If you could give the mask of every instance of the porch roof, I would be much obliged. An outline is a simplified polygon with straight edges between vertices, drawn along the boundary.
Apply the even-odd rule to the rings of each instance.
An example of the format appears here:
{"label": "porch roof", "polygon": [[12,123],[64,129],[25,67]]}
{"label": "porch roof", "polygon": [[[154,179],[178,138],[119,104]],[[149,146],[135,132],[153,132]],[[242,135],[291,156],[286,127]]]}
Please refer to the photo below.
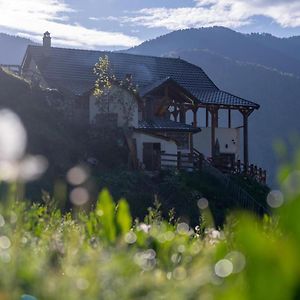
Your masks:
{"label": "porch roof", "polygon": [[156,118],[149,120],[145,120],[139,121],[139,130],[148,131],[159,131],[159,132],[163,131],[188,132],[195,133],[201,131],[201,129],[199,128],[194,127],[190,125],[166,119],[160,118]]}
{"label": "porch roof", "polygon": [[201,90],[191,90],[192,94],[197,98],[199,102],[204,104],[205,105],[214,105],[230,107],[234,108],[239,107],[246,107],[252,109],[259,109],[259,105],[251,101],[246,100],[242,98],[221,90],[217,90],[213,91],[205,90],[199,91]]}

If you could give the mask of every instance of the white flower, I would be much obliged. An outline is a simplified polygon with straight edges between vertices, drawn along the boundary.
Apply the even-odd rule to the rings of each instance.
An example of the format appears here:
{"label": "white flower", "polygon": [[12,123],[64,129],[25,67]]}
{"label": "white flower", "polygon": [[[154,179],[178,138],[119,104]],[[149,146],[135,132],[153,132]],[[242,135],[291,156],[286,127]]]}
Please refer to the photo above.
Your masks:
{"label": "white flower", "polygon": [[150,229],[151,229],[151,225],[148,225],[143,223],[139,225],[139,228],[140,230],[146,232],[144,233],[149,233]]}

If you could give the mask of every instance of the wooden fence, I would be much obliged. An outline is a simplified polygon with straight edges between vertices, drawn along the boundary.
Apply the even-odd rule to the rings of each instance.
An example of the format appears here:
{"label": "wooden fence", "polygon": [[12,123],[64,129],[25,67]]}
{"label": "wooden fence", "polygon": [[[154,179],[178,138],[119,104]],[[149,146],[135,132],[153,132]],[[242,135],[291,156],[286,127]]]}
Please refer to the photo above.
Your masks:
{"label": "wooden fence", "polygon": [[163,152],[161,154],[161,167],[162,169],[175,168],[179,170],[190,170],[192,171],[201,169],[201,159],[197,159],[199,158],[193,153],[185,153],[179,152],[176,154],[170,154]]}

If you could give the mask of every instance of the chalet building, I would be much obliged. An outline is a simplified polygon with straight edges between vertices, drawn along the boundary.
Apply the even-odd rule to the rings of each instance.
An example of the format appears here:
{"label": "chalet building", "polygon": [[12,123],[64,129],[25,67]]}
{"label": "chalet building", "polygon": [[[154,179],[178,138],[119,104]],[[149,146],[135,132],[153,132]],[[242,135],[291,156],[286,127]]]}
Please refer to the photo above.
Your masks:
{"label": "chalet building", "polygon": [[[108,56],[112,70],[118,81],[130,77],[138,92],[134,95],[128,91],[123,91],[122,97],[134,98],[135,104],[129,126],[134,132],[133,136],[136,149],[136,155],[140,165],[151,170],[170,165],[178,165],[188,158],[206,158],[224,167],[242,161],[248,169],[249,164],[248,143],[248,118],[255,110],[259,109],[259,105],[221,90],[217,87],[201,68],[178,58],[169,58],[145,56],[114,52],[92,51],[51,47],[51,37],[47,31],[44,36],[43,46],[28,46],[21,68],[23,76],[47,88],[59,90],[64,96],[64,104],[70,117],[82,122],[92,123],[97,122],[100,113],[93,92],[96,78],[93,69],[100,57]],[[116,102],[110,109],[109,114],[115,115],[118,126],[122,126],[125,122],[121,110]],[[238,113],[242,124],[233,125]]]}

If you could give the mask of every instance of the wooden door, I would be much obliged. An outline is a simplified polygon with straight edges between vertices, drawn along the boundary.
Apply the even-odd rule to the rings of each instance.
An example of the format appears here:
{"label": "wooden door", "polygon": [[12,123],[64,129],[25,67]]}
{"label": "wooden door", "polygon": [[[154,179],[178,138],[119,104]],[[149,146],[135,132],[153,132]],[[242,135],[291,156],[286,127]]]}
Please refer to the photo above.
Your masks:
{"label": "wooden door", "polygon": [[161,158],[161,144],[159,143],[143,143],[143,162],[145,166],[146,170],[152,171],[161,169],[160,168]]}

